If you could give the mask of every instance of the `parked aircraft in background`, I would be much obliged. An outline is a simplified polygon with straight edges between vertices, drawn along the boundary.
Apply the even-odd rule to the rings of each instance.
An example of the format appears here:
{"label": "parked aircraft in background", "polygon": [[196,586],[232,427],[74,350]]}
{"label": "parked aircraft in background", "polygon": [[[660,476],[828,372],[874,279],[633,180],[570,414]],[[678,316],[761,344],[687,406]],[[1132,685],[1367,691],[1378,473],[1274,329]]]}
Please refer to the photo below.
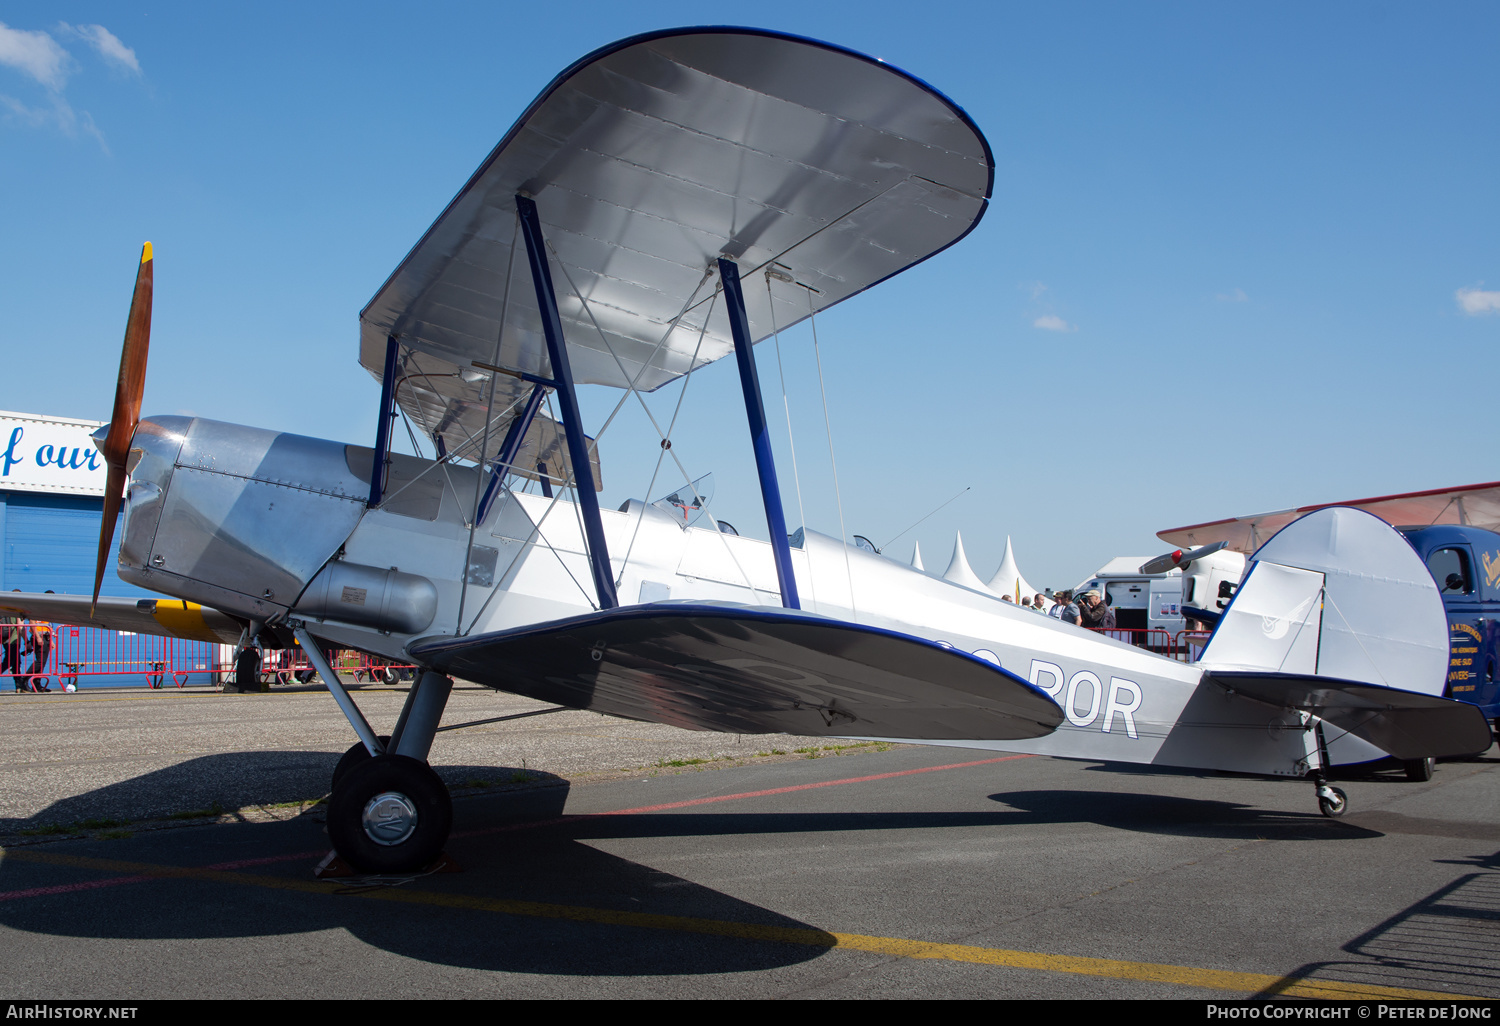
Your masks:
{"label": "parked aircraft in background", "polygon": [[[110,471],[100,573],[121,501],[126,515],[115,565],[122,578],[178,599],[147,612],[61,596],[7,596],[4,606],[59,620],[129,614],[131,628],[236,633],[243,662],[253,666],[255,645],[302,645],[360,738],[335,771],[327,822],[336,851],[361,871],[408,871],[432,862],[450,833],[451,801],[426,759],[455,676],[553,703],[694,729],[891,738],[1100,760],[1312,778],[1324,813],[1341,814],[1347,799],[1325,779],[1329,743],[1345,732],[1404,760],[1474,752],[1490,745],[1488,726],[1472,706],[1440,698],[1447,655],[1441,603],[1421,561],[1384,523],[1352,509],[1321,510],[1263,545],[1201,663],[1188,666],[1062,623],[804,528],[788,536],[751,346],[955,244],[983,218],[995,165],[984,135],[953,101],[890,65],[829,44],[760,30],[712,28],[652,32],[601,48],[562,72],[529,107],[361,313],[360,363],[383,382],[378,434],[372,448],[183,416],[138,418],[150,317],[152,252],[145,251],[124,348],[115,415],[97,437]],[[739,370],[769,530],[765,541],[720,531],[706,496],[600,510],[598,457],[579,417],[576,383],[616,386],[624,403],[732,354]],[[389,739],[376,734],[321,653],[325,645],[358,649],[422,668]],[[433,460],[388,451],[397,411],[437,449]],[[659,430],[661,448],[692,490],[668,430]]]}

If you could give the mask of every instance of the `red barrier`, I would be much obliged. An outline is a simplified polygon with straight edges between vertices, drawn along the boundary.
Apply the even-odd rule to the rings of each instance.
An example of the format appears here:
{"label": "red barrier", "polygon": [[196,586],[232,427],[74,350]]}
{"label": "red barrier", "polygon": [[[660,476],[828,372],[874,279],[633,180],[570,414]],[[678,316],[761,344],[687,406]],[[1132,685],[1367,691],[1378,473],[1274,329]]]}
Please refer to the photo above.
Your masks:
{"label": "red barrier", "polygon": [[[234,663],[223,658],[232,650],[226,645],[68,625],[52,626],[49,643],[27,623],[22,641],[5,649],[0,680],[11,676],[17,691],[47,691],[56,686],[127,686],[139,683],[156,690],[170,684],[180,688],[191,682],[218,685],[234,678]],[[416,666],[394,663],[355,650],[328,650],[326,654],[336,671],[357,683],[382,681],[391,684],[411,679]],[[264,651],[260,680],[265,684],[308,683],[317,675],[300,648]]]}
{"label": "red barrier", "polygon": [[17,690],[48,691],[54,681],[62,687],[127,685],[140,679],[150,688],[160,688],[169,680],[180,688],[195,674],[210,681],[216,644],[67,625],[48,626],[48,631],[34,629],[42,625],[24,624],[25,641],[6,652],[3,676],[11,676]]}
{"label": "red barrier", "polygon": [[1182,630],[1175,634],[1163,629],[1086,628],[1096,633],[1146,649],[1179,661],[1191,663],[1196,661],[1211,632]]}
{"label": "red barrier", "polygon": [[[332,668],[342,676],[352,676],[356,684],[366,681],[393,684],[410,679],[417,668],[414,664],[394,664],[384,659],[351,649],[331,649],[324,652]],[[260,673],[260,683],[267,685],[283,685],[311,682],[317,673],[299,647],[279,650],[263,649]],[[234,667],[226,664],[220,668],[223,679],[233,677]]]}
{"label": "red barrier", "polygon": [[1085,628],[1095,633],[1142,648],[1165,653],[1172,648],[1172,636],[1169,631],[1162,629],[1114,628]]}

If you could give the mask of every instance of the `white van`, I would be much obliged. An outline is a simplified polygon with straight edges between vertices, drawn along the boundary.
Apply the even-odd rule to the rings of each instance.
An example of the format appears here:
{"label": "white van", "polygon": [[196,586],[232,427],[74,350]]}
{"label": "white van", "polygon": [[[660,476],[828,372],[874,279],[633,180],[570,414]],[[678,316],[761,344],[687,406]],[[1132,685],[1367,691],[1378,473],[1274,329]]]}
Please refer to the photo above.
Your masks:
{"label": "white van", "polygon": [[[1160,574],[1143,574],[1139,568],[1152,557],[1118,557],[1109,561],[1087,580],[1076,587],[1075,592],[1098,590],[1115,613],[1117,629],[1126,630],[1160,630],[1172,635],[1187,628],[1191,612],[1184,614],[1184,609],[1200,608],[1215,614],[1222,613],[1244,573],[1245,557],[1239,553],[1220,551],[1191,562],[1186,575],[1178,568]],[[1153,636],[1148,644],[1157,648],[1168,639]]]}

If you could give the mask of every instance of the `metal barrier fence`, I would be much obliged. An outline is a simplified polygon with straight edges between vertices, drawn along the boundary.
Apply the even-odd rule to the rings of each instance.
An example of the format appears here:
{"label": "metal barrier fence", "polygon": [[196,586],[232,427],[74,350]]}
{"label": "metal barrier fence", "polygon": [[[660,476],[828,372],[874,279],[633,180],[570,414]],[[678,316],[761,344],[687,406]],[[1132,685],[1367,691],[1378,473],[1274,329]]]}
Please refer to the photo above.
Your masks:
{"label": "metal barrier fence", "polygon": [[[355,683],[369,682],[382,682],[392,684],[411,679],[416,667],[411,664],[395,664],[356,650],[330,649],[325,651],[331,666],[340,676],[351,677]],[[267,685],[283,685],[309,682],[316,677],[316,671],[300,648],[262,651],[260,682]],[[227,679],[233,672],[232,665],[224,665],[223,671]]]}
{"label": "metal barrier fence", "polygon": [[1175,633],[1161,629],[1086,628],[1093,632],[1187,663],[1196,662],[1212,632],[1183,630]]}
{"label": "metal barrier fence", "polygon": [[3,677],[9,676],[17,690],[40,691],[57,687],[126,686],[139,683],[151,688],[213,682],[219,644],[59,624],[46,633],[26,631],[31,651],[24,645],[12,645],[7,653]]}
{"label": "metal barrier fence", "polygon": [[[141,685],[152,689],[198,685],[221,685],[234,677],[232,646],[78,626],[54,625],[49,635],[26,633],[31,647],[19,642],[5,652],[0,684],[9,676],[18,691],[46,691],[54,688],[117,687]],[[327,651],[332,667],[356,683],[373,682],[397,683],[411,678],[415,666],[395,663],[352,650]],[[301,649],[264,650],[259,682],[267,686],[309,682],[317,675]]]}

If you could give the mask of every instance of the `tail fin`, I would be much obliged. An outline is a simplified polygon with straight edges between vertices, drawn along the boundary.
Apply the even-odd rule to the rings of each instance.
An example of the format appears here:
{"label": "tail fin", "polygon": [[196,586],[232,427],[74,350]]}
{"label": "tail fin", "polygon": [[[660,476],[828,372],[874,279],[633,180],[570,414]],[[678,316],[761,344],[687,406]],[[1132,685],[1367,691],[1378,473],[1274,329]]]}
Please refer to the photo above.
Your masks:
{"label": "tail fin", "polygon": [[1279,531],[1254,554],[1245,577],[1199,662],[1208,670],[1263,671],[1334,678],[1432,695],[1443,693],[1448,663],[1448,626],[1441,598],[1424,563],[1400,534],[1377,517],[1349,507],[1330,507],[1312,512]]}

